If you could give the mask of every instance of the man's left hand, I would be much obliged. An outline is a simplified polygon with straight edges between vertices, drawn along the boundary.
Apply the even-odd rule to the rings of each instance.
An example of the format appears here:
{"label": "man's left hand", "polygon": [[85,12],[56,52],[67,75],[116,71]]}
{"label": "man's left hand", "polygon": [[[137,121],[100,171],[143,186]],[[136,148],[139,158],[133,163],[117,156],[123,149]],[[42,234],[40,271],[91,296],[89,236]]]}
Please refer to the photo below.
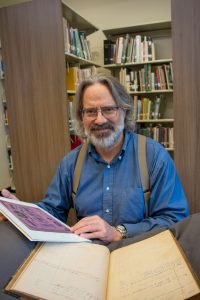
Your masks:
{"label": "man's left hand", "polygon": [[72,227],[71,226],[71,231],[87,239],[98,239],[108,243],[121,240],[121,234],[112,226],[108,224],[108,223],[98,216],[93,216],[89,217],[86,217],[82,219],[78,222]]}

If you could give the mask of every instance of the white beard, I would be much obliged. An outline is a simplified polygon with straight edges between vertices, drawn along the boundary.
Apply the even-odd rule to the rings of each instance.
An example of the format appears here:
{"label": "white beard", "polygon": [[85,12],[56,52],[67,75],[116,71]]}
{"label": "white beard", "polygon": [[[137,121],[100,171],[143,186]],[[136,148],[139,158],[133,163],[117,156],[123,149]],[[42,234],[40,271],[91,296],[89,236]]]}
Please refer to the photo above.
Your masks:
{"label": "white beard", "polygon": [[118,124],[116,125],[111,124],[114,128],[114,130],[109,136],[101,137],[96,137],[94,133],[91,131],[85,131],[85,135],[86,135],[90,143],[97,147],[103,148],[107,148],[112,147],[117,143],[124,129],[124,117],[122,114]]}

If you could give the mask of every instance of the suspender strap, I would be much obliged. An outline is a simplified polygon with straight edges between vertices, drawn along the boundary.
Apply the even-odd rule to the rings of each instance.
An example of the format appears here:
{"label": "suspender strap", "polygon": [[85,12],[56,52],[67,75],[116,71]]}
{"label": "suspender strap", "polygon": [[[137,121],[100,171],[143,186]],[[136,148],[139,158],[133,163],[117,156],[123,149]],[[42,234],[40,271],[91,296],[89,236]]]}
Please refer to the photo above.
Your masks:
{"label": "suspender strap", "polygon": [[76,194],[79,184],[82,168],[85,157],[87,152],[88,146],[88,144],[86,143],[84,143],[81,148],[78,156],[74,172],[73,181],[73,189],[72,193],[73,201],[73,206],[75,209],[75,198]]}
{"label": "suspender strap", "polygon": [[138,134],[138,161],[139,165],[140,173],[143,189],[145,201],[145,206],[146,210],[145,216],[148,217],[148,208],[150,197],[150,186],[148,170],[147,166],[146,155],[146,137]]}

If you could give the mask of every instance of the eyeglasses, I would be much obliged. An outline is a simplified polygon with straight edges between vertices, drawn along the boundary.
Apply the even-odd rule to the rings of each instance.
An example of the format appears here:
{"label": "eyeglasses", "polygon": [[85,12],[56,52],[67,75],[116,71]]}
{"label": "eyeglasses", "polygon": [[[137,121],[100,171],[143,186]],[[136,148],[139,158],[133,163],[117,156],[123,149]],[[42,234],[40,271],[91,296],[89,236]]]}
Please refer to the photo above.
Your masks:
{"label": "eyeglasses", "polygon": [[107,106],[98,108],[97,107],[91,108],[87,108],[80,110],[83,116],[89,118],[97,118],[98,114],[98,112],[102,112],[100,113],[106,118],[111,118],[115,117],[117,113],[120,108],[121,107],[115,106]]}

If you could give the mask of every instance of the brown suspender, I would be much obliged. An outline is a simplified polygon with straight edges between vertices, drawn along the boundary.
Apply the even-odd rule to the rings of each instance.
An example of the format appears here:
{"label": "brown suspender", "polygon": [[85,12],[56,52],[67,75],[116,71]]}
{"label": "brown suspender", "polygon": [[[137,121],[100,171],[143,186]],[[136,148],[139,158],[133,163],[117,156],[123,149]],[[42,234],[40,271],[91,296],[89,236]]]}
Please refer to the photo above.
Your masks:
{"label": "brown suspender", "polygon": [[[142,135],[138,135],[138,161],[140,170],[140,174],[144,193],[146,212],[146,218],[148,215],[148,204],[150,197],[150,188],[149,177],[146,159],[146,137]],[[88,143],[84,143],[81,148],[78,156],[75,168],[73,182],[73,190],[72,194],[73,202],[73,210],[70,211],[70,215],[68,219],[68,224],[71,225],[75,224],[77,221],[77,219],[75,207],[75,199],[80,179],[82,167],[83,165],[84,159],[86,155],[88,147]]]}
{"label": "brown suspender", "polygon": [[87,151],[88,147],[88,143],[83,143],[79,153],[78,156],[74,172],[73,181],[72,199],[73,201],[73,208],[70,210],[67,222],[70,226],[74,224],[78,221],[75,207],[75,203],[76,193],[78,189],[81,173],[83,164]]}
{"label": "brown suspender", "polygon": [[140,176],[141,178],[144,195],[145,201],[145,216],[148,217],[148,210],[150,195],[150,186],[148,170],[147,166],[146,153],[146,137],[138,134],[138,161],[140,172]]}

